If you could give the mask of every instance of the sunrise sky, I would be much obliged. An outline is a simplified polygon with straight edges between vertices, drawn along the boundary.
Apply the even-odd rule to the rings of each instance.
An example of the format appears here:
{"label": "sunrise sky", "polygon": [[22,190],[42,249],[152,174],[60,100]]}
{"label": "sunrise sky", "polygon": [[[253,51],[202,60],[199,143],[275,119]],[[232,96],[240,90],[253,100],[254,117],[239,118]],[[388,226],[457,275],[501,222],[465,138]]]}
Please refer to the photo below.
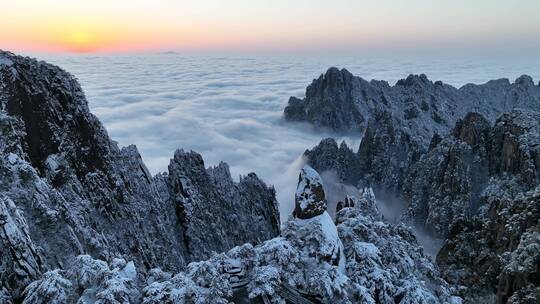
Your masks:
{"label": "sunrise sky", "polygon": [[18,0],[14,1],[2,1],[0,24],[0,48],[14,51],[39,52],[113,52],[222,50],[255,51],[330,50],[385,51],[447,48],[472,49],[528,49],[534,51],[540,50],[540,0],[456,0],[452,1],[416,0],[398,1],[380,0],[376,1],[358,0],[229,0],[225,1],[209,0],[184,1],[175,0]]}

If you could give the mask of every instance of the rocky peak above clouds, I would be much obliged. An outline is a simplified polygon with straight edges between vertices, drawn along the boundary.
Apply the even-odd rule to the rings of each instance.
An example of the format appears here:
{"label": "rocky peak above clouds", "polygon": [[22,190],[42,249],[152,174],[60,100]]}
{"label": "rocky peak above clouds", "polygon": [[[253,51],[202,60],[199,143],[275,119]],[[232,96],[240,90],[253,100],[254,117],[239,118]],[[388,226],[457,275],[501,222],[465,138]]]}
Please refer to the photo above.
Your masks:
{"label": "rocky peak above clouds", "polygon": [[486,196],[495,185],[507,184],[497,190],[502,197],[512,193],[531,190],[540,182],[540,163],[537,158],[539,152],[540,116],[537,112],[513,111],[501,116],[492,128],[485,118],[478,114],[470,114],[457,123],[450,135],[443,137],[439,144],[423,156],[411,169],[406,183],[405,192],[410,204],[405,216],[418,224],[427,227],[438,235],[445,236],[455,221],[477,214],[479,208],[486,204]]}
{"label": "rocky peak above clouds", "polygon": [[[480,85],[469,84],[457,89],[439,82],[432,83],[425,75],[412,75],[390,87],[386,82],[366,82],[360,78],[340,77],[351,81],[349,85],[335,85],[316,94],[308,94],[309,87],[303,100],[292,99],[285,111],[285,117],[290,120],[302,120],[344,132],[361,131],[363,137],[357,153],[344,144],[339,147],[333,139],[325,139],[317,146],[305,152],[309,164],[317,170],[335,172],[340,181],[358,188],[373,186],[376,194],[390,199],[390,208],[403,211],[400,220],[412,225],[423,238],[437,237],[443,244],[437,256],[437,262],[445,279],[456,288],[465,303],[536,303],[540,298],[538,275],[536,248],[540,247],[537,235],[539,216],[535,210],[537,188],[540,183],[539,139],[540,129],[540,89],[529,76],[521,76],[513,84],[503,78]],[[353,122],[355,114],[340,111],[346,102],[367,118],[355,128],[348,128],[347,124],[335,124],[334,116]],[[342,202],[336,216],[356,203],[349,198]],[[324,76],[313,82],[310,86],[329,85]],[[341,90],[340,94],[325,94],[335,90]],[[290,116],[290,111],[295,111],[295,117]]]}
{"label": "rocky peak above clouds", "polygon": [[[23,290],[33,281],[56,268],[64,270],[80,255],[86,255],[109,262],[116,258],[133,261],[136,267],[143,273],[155,267],[177,272],[191,261],[207,258],[213,251],[223,251],[248,242],[256,244],[279,234],[279,216],[274,188],[267,186],[253,174],[241,178],[239,183],[234,182],[223,165],[213,169],[205,169],[200,154],[178,151],[171,161],[168,174],[150,175],[135,146],[120,148],[109,137],[99,120],[89,112],[87,101],[77,81],[72,75],[53,65],[1,51],[0,56],[0,207],[0,291],[7,301],[21,301],[25,296]],[[66,280],[52,273],[50,279],[59,284],[69,284]]]}
{"label": "rocky peak above clouds", "polygon": [[302,219],[308,219],[320,215],[326,211],[327,207],[327,203],[323,186],[322,179],[317,172],[307,165],[301,169],[295,197],[295,207],[293,216]]}
{"label": "rocky peak above clouds", "polygon": [[372,80],[368,81],[352,75],[349,71],[332,67],[307,87],[304,99],[291,97],[287,106],[284,110],[285,119],[292,121],[306,121],[318,126],[344,131],[365,131],[370,119],[378,112],[388,111],[410,129],[414,131],[413,135],[423,142],[429,141],[434,133],[443,134],[468,112],[480,112],[489,120],[493,122],[500,113],[517,108],[540,108],[540,86],[535,85],[531,77],[524,75],[511,84],[507,79],[494,80],[480,85],[468,84],[458,89],[438,81],[433,82],[424,75],[411,75],[392,86],[385,81]]}
{"label": "rocky peak above clouds", "polygon": [[[248,244],[236,247],[227,252],[215,255],[207,261],[189,264],[186,271],[173,276],[163,274],[143,289],[144,303],[159,303],[165,301],[187,302],[198,299],[205,303],[226,303],[232,298],[238,303],[261,303],[274,302],[297,303],[381,303],[460,303],[460,298],[452,295],[454,291],[441,277],[436,266],[423,252],[411,230],[401,224],[395,225],[383,221],[371,189],[365,189],[360,197],[347,197],[352,203],[338,212],[335,225],[326,211],[319,215],[306,219],[292,217],[284,224],[281,237],[274,238],[256,246]],[[232,273],[230,265],[235,265],[234,274],[241,273],[240,281]],[[298,192],[307,189],[300,184]]]}

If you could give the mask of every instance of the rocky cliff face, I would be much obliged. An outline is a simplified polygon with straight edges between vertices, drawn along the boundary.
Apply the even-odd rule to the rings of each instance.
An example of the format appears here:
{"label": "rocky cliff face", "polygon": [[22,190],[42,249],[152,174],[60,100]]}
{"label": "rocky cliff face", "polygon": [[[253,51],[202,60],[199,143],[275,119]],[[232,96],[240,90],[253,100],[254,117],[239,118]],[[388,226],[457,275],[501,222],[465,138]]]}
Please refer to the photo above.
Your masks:
{"label": "rocky cliff face", "polygon": [[[408,208],[403,216],[404,220],[426,229],[431,234],[440,237],[445,237],[453,223],[459,219],[474,216],[480,207],[485,205],[485,193],[493,185],[505,183],[509,192],[521,192],[530,190],[540,182],[540,163],[538,159],[539,151],[540,114],[532,111],[517,110],[503,114],[492,126],[488,120],[478,113],[470,113],[456,123],[455,127],[446,136],[434,135],[428,148],[423,149],[393,123],[382,123],[373,129],[368,128],[357,153],[352,152],[344,143],[338,148],[336,142],[331,139],[325,139],[316,147],[305,152],[310,164],[320,170],[334,170],[342,182],[361,187],[371,185],[379,187],[379,191],[393,193],[407,203]],[[395,121],[389,112],[384,112],[380,118],[381,122]],[[370,130],[377,130],[373,135]]]}
{"label": "rocky cliff face", "polygon": [[[286,120],[297,120],[310,122],[317,126],[328,127],[337,131],[357,132],[363,136],[355,164],[350,170],[345,163],[334,164],[333,168],[344,181],[353,185],[362,184],[373,184],[386,190],[399,194],[403,189],[405,176],[413,162],[417,161],[421,155],[428,151],[431,141],[442,135],[448,134],[458,120],[462,119],[469,112],[478,112],[492,124],[500,114],[516,109],[527,109],[534,110],[540,108],[540,86],[535,85],[529,76],[522,76],[512,83],[505,79],[490,81],[481,85],[468,84],[458,89],[438,81],[432,82],[424,75],[411,75],[391,86],[385,81],[367,81],[352,75],[346,70],[331,68],[306,88],[306,97],[302,100],[292,97],[284,111]],[[316,170],[325,170],[327,166],[317,166],[327,163],[323,155],[307,152],[313,165]],[[328,143],[321,142],[321,146],[327,146]]]}
{"label": "rocky cliff face", "polygon": [[229,168],[226,163],[222,163],[216,167],[205,168],[202,156],[194,152],[187,152],[177,150],[169,166],[169,173],[159,177],[157,183],[164,183],[162,187],[167,189],[164,195],[177,206],[176,210],[184,230],[185,243],[189,252],[196,253],[197,259],[208,258],[214,252],[220,252],[240,244],[249,243],[258,243],[271,238],[279,234],[279,212],[274,189],[268,187],[252,173],[240,178],[240,183],[234,183],[230,175]]}
{"label": "rocky cliff face", "polygon": [[497,190],[500,197],[530,190],[540,183],[540,163],[537,159],[540,145],[540,114],[536,112],[514,111],[501,116],[492,128],[487,120],[477,113],[471,113],[457,123],[451,134],[441,139],[432,149],[413,165],[406,180],[407,186],[405,192],[410,204],[404,216],[440,236],[445,236],[457,220],[475,215],[480,207],[486,204],[486,196]]}
{"label": "rocky cliff face", "polygon": [[[452,295],[456,292],[442,279],[436,266],[423,252],[411,230],[401,224],[395,225],[385,222],[378,209],[373,191],[365,188],[360,197],[346,197],[346,205],[341,205],[335,224],[327,212],[320,208],[326,200],[320,176],[312,168],[304,167],[300,175],[296,196],[309,199],[316,192],[316,204],[307,204],[316,211],[303,218],[290,218],[283,227],[282,236],[273,238],[255,246],[249,243],[235,247],[224,253],[213,253],[207,260],[189,263],[180,272],[171,272],[156,268],[145,271],[144,266],[122,258],[102,259],[88,255],[80,255],[68,260],[62,267],[50,269],[39,261],[32,260],[32,237],[25,225],[23,216],[9,198],[1,196],[2,227],[1,240],[19,240],[17,262],[30,273],[35,269],[35,278],[27,281],[19,299],[24,303],[147,303],[257,303],[281,302],[297,303],[460,303],[460,298]],[[172,161],[169,176],[159,175],[161,187],[170,187],[169,195],[190,201],[189,206],[194,209],[203,206],[195,199],[199,194],[210,198],[215,188],[204,188],[215,183],[217,177],[229,173],[225,165],[199,172],[204,169],[200,157],[190,157],[190,153],[179,150]],[[12,303],[12,285],[3,285],[0,291],[0,301]],[[218,215],[208,214],[219,224],[222,220]],[[17,273],[1,279],[7,283]],[[207,235],[197,234],[192,237],[202,237],[210,241]],[[201,241],[191,246],[203,246]],[[200,219],[189,219],[199,224]]]}
{"label": "rocky cliff face", "polygon": [[253,174],[243,177],[239,183],[233,182],[225,165],[206,170],[199,154],[178,151],[172,161],[167,175],[151,177],[134,145],[120,149],[108,136],[100,122],[89,111],[85,97],[75,78],[56,66],[0,51],[0,273],[2,294],[17,301],[21,299],[23,289],[43,273],[54,268],[63,269],[73,262],[76,256],[83,254],[108,261],[119,256],[131,261],[143,271],[156,267],[177,271],[190,261],[208,257],[210,251],[222,251],[246,242],[258,243],[279,233],[279,218],[274,190],[263,183]]}
{"label": "rocky cliff face", "polygon": [[493,80],[481,85],[468,84],[458,89],[439,81],[433,82],[424,75],[410,75],[405,79],[399,80],[393,87],[385,81],[367,80],[354,76],[345,69],[340,70],[333,67],[310,84],[306,90],[305,98],[301,99],[291,97],[284,113],[286,119],[296,121],[306,121],[319,126],[328,127],[335,130],[364,130],[372,116],[381,111],[389,111],[408,128],[415,131],[414,135],[424,142],[428,142],[434,133],[442,133],[450,128],[468,112],[479,112],[492,122],[499,114],[517,108],[534,108],[540,106],[540,86],[536,86],[531,78],[525,75],[520,77],[512,84],[506,79]]}
{"label": "rocky cliff face", "polygon": [[476,216],[471,220],[461,219],[452,226],[447,239],[437,256],[437,262],[441,267],[443,276],[449,282],[456,285],[461,295],[466,299],[466,303],[536,303],[540,298],[540,284],[539,280],[540,250],[540,188],[515,195],[508,194],[503,196],[498,193],[494,193],[488,197],[488,207],[485,213]]}
{"label": "rocky cliff face", "polygon": [[[324,122],[323,116],[317,116],[317,102],[356,105],[365,120],[356,121],[345,113],[340,113],[340,119],[360,123],[363,136],[358,152],[354,152],[343,143],[339,147],[333,139],[326,139],[305,153],[314,169],[335,171],[342,182],[361,188],[369,185],[377,187],[378,193],[396,196],[407,205],[401,220],[445,241],[436,258],[444,279],[457,289],[465,303],[537,303],[540,299],[538,257],[537,250],[540,246],[538,235],[539,222],[537,193],[540,182],[540,121],[538,92],[540,88],[527,76],[520,77],[512,84],[505,80],[491,81],[483,85],[467,85],[458,89],[439,83],[432,83],[423,76],[411,76],[392,87],[349,77],[337,76],[347,72],[332,69],[309,87],[304,100],[291,102],[303,107],[295,107],[297,119],[311,121],[318,125],[350,131],[347,124],[335,124],[335,119]],[[354,202],[348,197],[339,207],[346,211]],[[312,86],[325,88],[312,95]],[[382,87],[377,94],[369,94],[378,86]],[[377,100],[374,107],[365,100]],[[375,98],[382,91],[385,98]],[[340,79],[337,83],[329,80],[336,77]],[[406,95],[412,103],[403,102]],[[348,79],[349,85],[338,84]],[[475,111],[463,114],[463,109]],[[421,111],[412,111],[413,105]]]}
{"label": "rocky cliff face", "polygon": [[304,154],[309,160],[310,164],[319,171],[322,172],[332,170],[336,172],[340,181],[348,184],[355,185],[357,184],[361,177],[360,161],[357,154],[347,146],[346,142],[342,142],[339,146],[333,138],[328,138],[321,141],[319,145],[310,150],[306,150]]}
{"label": "rocky cliff face", "polygon": [[[438,82],[433,83],[424,76],[409,76],[392,87],[376,81],[367,82],[343,70],[332,68],[308,87],[303,103],[307,112],[318,111],[318,103],[331,104],[349,103],[356,106],[359,111],[365,111],[362,126],[363,138],[356,154],[343,143],[338,147],[332,139],[325,139],[316,147],[305,153],[314,169],[335,171],[342,182],[358,187],[371,186],[397,197],[411,205],[408,213],[409,219],[439,236],[444,236],[456,219],[473,214],[482,203],[480,197],[489,180],[495,176],[509,175],[518,177],[518,183],[527,189],[538,180],[538,152],[536,147],[538,127],[538,113],[530,112],[540,108],[540,88],[527,76],[520,77],[512,84],[505,80],[491,81],[482,85],[467,85],[459,89]],[[430,111],[413,117],[407,115],[406,105],[415,104]],[[499,117],[493,128],[495,117],[513,108],[519,108]],[[476,109],[480,112],[463,113],[468,109]],[[443,123],[438,122],[434,117],[442,117]],[[338,126],[325,125],[338,129],[344,129]]]}

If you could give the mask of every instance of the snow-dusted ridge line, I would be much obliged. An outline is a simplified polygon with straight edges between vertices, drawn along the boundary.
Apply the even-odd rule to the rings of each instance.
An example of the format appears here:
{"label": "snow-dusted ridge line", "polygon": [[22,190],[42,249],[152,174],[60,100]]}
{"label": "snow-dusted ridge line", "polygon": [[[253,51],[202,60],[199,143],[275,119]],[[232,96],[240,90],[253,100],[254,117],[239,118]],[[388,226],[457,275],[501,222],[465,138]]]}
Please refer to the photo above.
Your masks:
{"label": "snow-dusted ridge line", "polygon": [[536,86],[531,77],[526,75],[521,76],[512,83],[506,79],[493,80],[482,84],[467,84],[458,89],[440,81],[431,82],[426,75],[411,75],[392,86],[385,81],[375,80],[368,81],[353,75],[345,69],[330,68],[327,72],[316,79],[306,88],[306,93],[303,99],[291,97],[284,111],[285,119],[293,121],[306,121],[318,126],[344,131],[364,131],[369,121],[379,112],[384,111],[389,112],[411,130],[413,135],[424,141],[429,141],[434,133],[443,134],[468,112],[479,112],[493,122],[501,113],[520,108],[529,109],[540,108],[540,83]]}
{"label": "snow-dusted ridge line", "polygon": [[[85,297],[96,298],[100,301],[112,299],[151,304],[164,303],[229,303],[230,299],[237,303],[268,303],[264,301],[291,301],[295,303],[376,303],[382,299],[386,303],[461,303],[459,297],[452,296],[453,290],[439,276],[437,268],[430,259],[425,256],[411,231],[406,226],[389,224],[383,221],[371,191],[367,189],[361,197],[349,197],[351,203],[337,213],[337,226],[331,219],[327,212],[304,219],[291,217],[284,225],[281,237],[274,238],[256,246],[245,244],[216,255],[205,261],[191,263],[181,272],[174,274],[157,269],[150,270],[147,275],[139,274],[139,281],[134,280],[132,275],[126,278],[125,273],[134,273],[124,260],[116,260],[109,264],[83,256],[77,257],[75,267],[47,272],[40,280],[31,284],[27,292],[31,298],[47,297],[61,300],[77,298],[76,290],[82,289]],[[316,175],[310,174],[310,178],[316,179]],[[306,189],[300,183],[298,188]],[[108,286],[116,286],[115,290]]]}
{"label": "snow-dusted ridge line", "polygon": [[[234,183],[225,164],[207,169],[201,156],[194,152],[176,151],[166,174],[150,175],[135,146],[120,148],[109,137],[103,126],[90,111],[83,91],[75,78],[58,67],[29,58],[0,51],[3,62],[11,61],[10,65],[0,64],[0,302],[22,301],[30,296],[23,292],[29,284],[48,272],[50,281],[43,283],[58,286],[73,285],[68,268],[77,261],[79,254],[88,255],[100,265],[110,263],[116,258],[132,261],[141,275],[153,268],[158,267],[175,273],[191,261],[209,258],[214,252],[220,252],[245,243],[260,243],[279,234],[279,215],[274,189],[266,185],[252,172]],[[42,293],[46,285],[34,285],[31,289]],[[107,284],[104,277],[95,284]],[[49,273],[57,267],[57,274]],[[85,285],[80,288],[95,288]]]}
{"label": "snow-dusted ridge line", "polygon": [[[401,216],[402,220],[414,226],[422,234],[440,239],[444,242],[436,257],[443,278],[458,288],[458,293],[466,303],[534,303],[540,301],[540,287],[532,278],[538,275],[538,269],[529,268],[531,261],[540,261],[540,254],[533,248],[540,248],[537,237],[540,221],[537,192],[540,181],[540,88],[527,76],[519,77],[512,85],[507,81],[492,81],[482,85],[467,85],[458,90],[440,83],[432,83],[425,77],[412,76],[390,88],[373,81],[368,84],[341,71],[332,70],[328,76],[315,81],[308,89],[307,98],[297,104],[307,106],[298,111],[315,118],[327,119],[327,123],[348,121],[347,111],[357,106],[371,115],[367,121],[360,120],[357,131],[363,131],[363,138],[357,151],[353,151],[344,142],[339,145],[332,139],[323,139],[319,145],[305,153],[310,165],[318,171],[334,171],[340,182],[360,188],[369,185],[375,187],[377,195],[385,196],[392,210],[406,210]],[[431,111],[440,108],[446,109],[440,113]],[[345,201],[340,207],[351,204]],[[514,267],[505,267],[510,262]]]}

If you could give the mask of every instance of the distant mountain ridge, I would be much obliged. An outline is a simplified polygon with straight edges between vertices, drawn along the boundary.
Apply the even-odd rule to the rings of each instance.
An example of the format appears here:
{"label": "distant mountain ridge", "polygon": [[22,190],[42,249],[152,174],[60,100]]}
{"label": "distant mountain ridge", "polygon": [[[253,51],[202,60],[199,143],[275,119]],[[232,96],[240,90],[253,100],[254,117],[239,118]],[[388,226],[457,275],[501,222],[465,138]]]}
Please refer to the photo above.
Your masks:
{"label": "distant mountain ridge", "polygon": [[406,127],[414,131],[417,138],[428,143],[434,133],[443,133],[454,126],[457,120],[463,117],[469,112],[479,112],[491,121],[495,120],[499,114],[518,108],[529,109],[540,108],[540,85],[535,85],[532,78],[526,75],[521,76],[512,83],[507,79],[492,80],[484,84],[468,84],[457,88],[439,81],[430,81],[425,74],[412,75],[400,80],[393,87],[387,81],[377,80],[368,81],[353,75],[349,71],[332,67],[309,85],[303,99],[291,97],[284,111],[284,118],[290,121],[305,121],[315,125],[341,131],[364,131],[370,119],[380,112],[389,112]]}

